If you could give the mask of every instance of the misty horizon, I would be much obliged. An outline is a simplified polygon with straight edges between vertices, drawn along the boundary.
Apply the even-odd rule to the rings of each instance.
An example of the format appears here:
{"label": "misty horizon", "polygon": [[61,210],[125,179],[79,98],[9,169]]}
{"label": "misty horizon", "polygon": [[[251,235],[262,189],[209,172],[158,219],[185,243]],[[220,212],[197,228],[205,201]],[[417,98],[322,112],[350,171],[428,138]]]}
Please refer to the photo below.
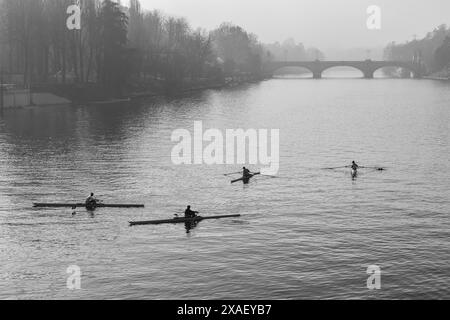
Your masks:
{"label": "misty horizon", "polygon": [[[413,4],[405,0],[395,1],[379,0],[375,1],[359,0],[342,0],[338,1],[324,0],[302,0],[298,1],[290,0],[280,0],[276,2],[268,0],[257,1],[249,0],[244,2],[233,0],[193,0],[188,2],[179,0],[159,1],[141,0],[142,7],[146,10],[158,10],[167,15],[186,18],[194,28],[214,29],[224,22],[228,22],[238,25],[256,35],[261,42],[268,44],[284,41],[291,38],[307,47],[318,47],[328,58],[341,59],[350,55],[354,58],[363,58],[382,59],[382,49],[392,42],[402,43],[421,38],[442,24],[447,24],[449,20],[445,13],[450,11],[450,1],[436,0]],[[368,30],[366,23],[368,16],[366,9],[372,5],[378,5],[381,9],[381,21],[382,25],[380,30]],[[128,5],[128,0],[124,0],[124,4]]]}

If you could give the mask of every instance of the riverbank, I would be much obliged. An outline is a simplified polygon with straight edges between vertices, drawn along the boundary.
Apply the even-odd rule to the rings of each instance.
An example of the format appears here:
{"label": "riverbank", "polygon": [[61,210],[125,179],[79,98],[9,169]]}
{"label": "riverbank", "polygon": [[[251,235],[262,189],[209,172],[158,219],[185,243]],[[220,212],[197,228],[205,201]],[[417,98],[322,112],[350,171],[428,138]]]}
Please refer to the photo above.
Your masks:
{"label": "riverbank", "polygon": [[424,77],[426,79],[436,80],[443,81],[450,81],[450,67],[447,67],[440,71],[433,73],[428,76]]}
{"label": "riverbank", "polygon": [[41,106],[62,105],[66,105],[71,104],[71,101],[65,98],[51,93],[45,92],[35,92],[31,93],[29,89],[12,89],[3,91],[3,108],[8,109],[20,108],[32,106]]}
{"label": "riverbank", "polygon": [[63,98],[66,103],[68,101],[77,104],[105,104],[118,102],[126,100],[140,99],[156,97],[173,96],[177,96],[205,90],[230,88],[239,86],[243,84],[258,82],[264,80],[264,78],[246,74],[244,75],[239,75],[219,80],[203,79],[196,81],[186,81],[182,84],[170,86],[164,81],[154,79],[149,81],[136,83],[123,90],[123,93],[112,93],[100,85],[91,83],[89,84],[73,84],[65,85],[59,84],[42,85],[37,85],[32,91],[37,91],[41,94],[45,94]]}
{"label": "riverbank", "polygon": [[426,76],[422,78],[432,80],[445,81],[450,81],[450,76],[446,77],[440,76]]}
{"label": "riverbank", "polygon": [[79,104],[97,105],[104,104],[110,104],[126,102],[137,99],[143,99],[156,97],[175,96],[183,95],[206,90],[222,89],[236,87],[248,83],[253,83],[265,80],[261,78],[241,79],[231,79],[226,81],[206,84],[207,83],[185,86],[175,91],[170,91],[166,90],[160,86],[153,86],[152,90],[144,90],[132,91],[119,96],[115,95],[107,94],[104,89],[98,86],[89,84],[87,85],[54,85],[40,86],[36,88],[37,92],[30,93],[30,89],[17,89],[5,91],[3,99],[5,109],[39,106],[66,105],[74,103]]}

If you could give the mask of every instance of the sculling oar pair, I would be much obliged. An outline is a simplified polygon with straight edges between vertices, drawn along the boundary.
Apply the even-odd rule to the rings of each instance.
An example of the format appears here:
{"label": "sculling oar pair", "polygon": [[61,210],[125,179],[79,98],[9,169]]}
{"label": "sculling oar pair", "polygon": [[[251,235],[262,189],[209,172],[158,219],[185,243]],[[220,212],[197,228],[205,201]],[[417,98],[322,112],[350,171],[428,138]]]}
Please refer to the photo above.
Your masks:
{"label": "sculling oar pair", "polygon": [[259,172],[257,173],[251,173],[250,176],[244,177],[240,177],[242,178],[236,179],[231,181],[232,184],[240,181],[244,181],[244,183],[246,183],[252,178],[257,175],[258,175],[262,174]]}
{"label": "sculling oar pair", "polygon": [[[263,171],[253,173],[252,171],[251,174],[256,175],[261,175],[269,177],[279,177],[277,176],[271,175],[266,173],[262,170]],[[238,171],[240,172],[235,172],[231,173],[223,174],[225,176],[229,176],[237,174],[241,174],[242,176],[243,171]]]}
{"label": "sculling oar pair", "polygon": [[[383,171],[388,169],[381,167],[371,167],[359,166],[358,169],[374,169],[379,171]],[[351,168],[350,164],[349,166],[334,167],[328,168],[322,168],[325,170],[332,170],[346,168]]]}

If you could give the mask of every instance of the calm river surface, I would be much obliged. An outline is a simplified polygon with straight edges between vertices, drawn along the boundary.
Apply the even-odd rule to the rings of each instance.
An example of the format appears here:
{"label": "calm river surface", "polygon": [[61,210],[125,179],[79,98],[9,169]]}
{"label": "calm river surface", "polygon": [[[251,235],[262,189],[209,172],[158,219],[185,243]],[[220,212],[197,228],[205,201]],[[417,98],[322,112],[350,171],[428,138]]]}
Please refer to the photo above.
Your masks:
{"label": "calm river surface", "polygon": [[[126,106],[70,107],[51,107],[6,111],[0,118],[0,298],[99,299],[291,299],[322,298],[327,299],[450,298],[450,161],[450,84],[425,80],[378,79],[373,80],[328,78],[323,80],[277,79],[232,89],[208,91],[172,100],[150,100]],[[181,128],[192,131],[194,122],[202,120],[204,128],[235,129],[280,129],[280,170],[277,178],[259,177],[246,186],[239,184],[231,185],[224,173],[237,171],[241,166],[176,166],[171,163],[172,131]],[[167,218],[182,212],[188,203],[205,215],[242,214],[242,218],[202,222],[188,234],[184,225],[128,227],[128,221]],[[32,209],[32,202],[54,202],[84,200],[92,190],[107,203],[146,203],[146,209],[99,209],[93,215],[80,208],[73,217],[71,209]],[[388,171],[363,170],[354,181],[348,169],[324,170],[320,168],[348,165],[353,159],[365,166],[386,166]],[[377,265],[382,269],[381,290],[369,291],[366,286],[368,265]],[[78,265],[82,271],[81,290],[67,290],[67,269],[70,265]]]}

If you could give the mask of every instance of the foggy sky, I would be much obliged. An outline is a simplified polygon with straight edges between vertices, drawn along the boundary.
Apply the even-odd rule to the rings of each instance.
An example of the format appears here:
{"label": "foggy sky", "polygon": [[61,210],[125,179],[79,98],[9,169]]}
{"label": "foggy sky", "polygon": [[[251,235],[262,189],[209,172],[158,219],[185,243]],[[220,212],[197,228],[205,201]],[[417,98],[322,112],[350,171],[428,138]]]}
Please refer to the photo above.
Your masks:
{"label": "foggy sky", "polygon": [[[323,49],[328,48],[355,48],[384,46],[391,41],[402,42],[413,39],[414,35],[421,37],[442,23],[450,24],[450,0],[444,0],[275,0],[140,0],[145,9],[158,9],[167,14],[184,17],[196,28],[200,27],[210,30],[215,28],[222,22],[232,22],[241,26],[248,31],[256,34],[262,42],[270,43],[277,41],[281,42],[290,37],[309,46],[316,46]],[[366,11],[369,5],[377,5],[381,7],[382,13],[382,30],[368,30],[366,26],[367,15]]]}

